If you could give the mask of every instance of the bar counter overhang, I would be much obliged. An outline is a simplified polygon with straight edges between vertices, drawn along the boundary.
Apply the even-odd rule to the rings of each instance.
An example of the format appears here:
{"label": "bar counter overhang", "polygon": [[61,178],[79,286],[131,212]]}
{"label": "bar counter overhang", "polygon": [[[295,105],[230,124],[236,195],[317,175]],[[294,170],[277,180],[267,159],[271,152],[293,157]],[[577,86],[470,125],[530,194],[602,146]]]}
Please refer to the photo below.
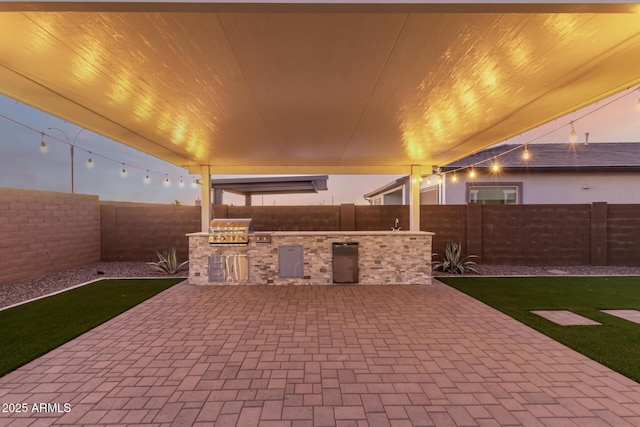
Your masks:
{"label": "bar counter overhang", "polygon": [[[200,232],[187,234],[189,241],[189,282],[196,285],[324,285],[339,284],[370,285],[431,284],[431,258],[433,233],[420,231],[276,231],[270,232],[250,233],[247,245],[213,245],[209,243],[210,233]],[[348,279],[355,269],[355,280]]]}

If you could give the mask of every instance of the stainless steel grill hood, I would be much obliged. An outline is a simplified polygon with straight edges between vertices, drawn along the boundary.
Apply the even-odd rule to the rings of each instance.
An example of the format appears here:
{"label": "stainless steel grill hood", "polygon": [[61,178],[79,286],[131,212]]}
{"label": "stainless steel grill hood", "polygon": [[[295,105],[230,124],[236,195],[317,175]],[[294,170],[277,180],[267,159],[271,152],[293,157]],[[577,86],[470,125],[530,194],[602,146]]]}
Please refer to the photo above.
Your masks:
{"label": "stainless steel grill hood", "polygon": [[213,219],[210,223],[209,232],[209,243],[213,245],[247,245],[249,240],[249,234],[253,232],[253,226],[252,219],[248,218],[219,218]]}

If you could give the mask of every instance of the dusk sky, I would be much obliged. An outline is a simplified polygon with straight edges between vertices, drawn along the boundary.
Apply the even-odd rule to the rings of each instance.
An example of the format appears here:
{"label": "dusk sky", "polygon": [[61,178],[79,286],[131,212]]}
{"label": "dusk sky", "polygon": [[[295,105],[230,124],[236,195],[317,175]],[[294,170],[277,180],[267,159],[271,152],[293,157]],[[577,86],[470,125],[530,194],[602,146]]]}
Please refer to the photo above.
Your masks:
{"label": "dusk sky", "polygon": [[[0,96],[0,186],[64,192],[70,192],[70,146],[60,141],[75,140],[75,193],[98,195],[103,200],[168,203],[178,200],[181,204],[192,205],[201,197],[200,187],[192,184],[196,177],[183,169],[101,136],[8,98]],[[504,142],[521,144],[527,142],[567,142],[570,130],[569,123],[573,120],[580,142],[584,142],[585,133],[589,131],[589,142],[640,142],[640,89],[629,90]],[[254,196],[253,205],[294,204],[304,205],[315,204],[367,203],[362,196],[399,176],[395,175],[364,176],[360,175],[341,176],[331,175],[328,182],[329,190],[315,194],[290,196]],[[244,198],[225,193],[225,204],[244,204]],[[45,133],[46,153],[40,152],[41,132]],[[93,167],[87,168],[88,158],[93,159]],[[144,183],[148,171],[150,183]],[[558,130],[538,139],[553,129]],[[123,162],[126,176],[122,177]],[[614,98],[621,98],[606,106]],[[214,176],[213,178],[225,178],[229,176]],[[167,177],[170,184],[164,185]]]}

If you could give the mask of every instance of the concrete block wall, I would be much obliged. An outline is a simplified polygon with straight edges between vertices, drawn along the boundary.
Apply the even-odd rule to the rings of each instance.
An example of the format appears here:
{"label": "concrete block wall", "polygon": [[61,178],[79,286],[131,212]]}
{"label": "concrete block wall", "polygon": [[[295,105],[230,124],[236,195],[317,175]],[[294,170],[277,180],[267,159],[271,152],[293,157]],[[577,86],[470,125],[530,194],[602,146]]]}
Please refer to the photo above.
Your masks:
{"label": "concrete block wall", "polygon": [[356,206],[354,211],[355,217],[355,229],[359,231],[375,231],[390,230],[394,225],[394,220],[398,218],[400,226],[403,230],[409,230],[410,225],[409,214],[409,207],[405,205],[374,205],[370,206]]}
{"label": "concrete block wall", "polygon": [[607,205],[607,216],[606,239],[607,261],[609,265],[640,265],[640,205]]}
{"label": "concrete block wall", "polygon": [[253,218],[254,231],[336,231],[341,230],[341,206],[335,206],[233,206],[215,205],[214,210],[214,218]]}
{"label": "concrete block wall", "polygon": [[7,188],[0,188],[0,285],[98,262],[100,261],[100,211],[98,196]]}
{"label": "concrete block wall", "polygon": [[421,230],[426,231],[431,231],[436,233],[433,237],[433,252],[442,255],[445,253],[446,243],[450,240],[463,244],[463,249],[466,253],[467,227],[467,205],[423,205],[421,208]]}
{"label": "concrete block wall", "polygon": [[[421,230],[435,232],[433,239],[433,252],[443,255],[447,241],[462,242],[464,255],[472,254],[480,256],[479,262],[488,264],[541,265],[640,265],[640,205],[608,205],[604,203],[587,204],[545,205],[425,205],[421,207]],[[405,230],[409,226],[409,207],[405,205],[359,206],[335,206],[337,220],[331,224],[337,228],[329,228],[326,221],[313,223],[325,213],[307,214],[307,207],[269,207],[271,211],[265,211],[266,207],[236,207],[216,206],[216,216],[253,218],[255,231],[314,230],[372,231],[389,229],[397,217]]]}
{"label": "concrete block wall", "polygon": [[591,250],[591,205],[517,205],[513,206],[503,205],[473,205],[477,208],[482,207],[482,245],[480,251],[469,251],[482,256],[482,262],[491,264],[586,265],[590,264]]}
{"label": "concrete block wall", "polygon": [[[0,285],[6,283],[102,261],[150,261],[156,258],[155,251],[176,247],[180,261],[188,258],[188,233],[200,231],[200,208],[193,206],[175,206],[134,203],[100,202],[97,196],[5,188],[0,188]],[[577,265],[619,265],[640,266],[640,205],[610,205],[603,202],[583,205],[525,205],[495,206],[465,205],[421,206],[421,230],[435,232],[432,251],[443,254],[446,241],[462,241],[464,252],[482,256],[480,262],[488,264]],[[246,207],[218,206],[214,208],[216,217],[252,217],[256,231],[372,231],[389,229],[397,217],[405,230],[409,223],[409,206],[345,206],[292,206]]]}
{"label": "concrete block wall", "polygon": [[200,231],[200,207],[118,202],[103,202],[100,206],[101,217],[102,243],[102,261],[157,261],[156,251],[163,251],[175,247],[178,260],[183,261],[188,259],[188,239],[185,234]]}

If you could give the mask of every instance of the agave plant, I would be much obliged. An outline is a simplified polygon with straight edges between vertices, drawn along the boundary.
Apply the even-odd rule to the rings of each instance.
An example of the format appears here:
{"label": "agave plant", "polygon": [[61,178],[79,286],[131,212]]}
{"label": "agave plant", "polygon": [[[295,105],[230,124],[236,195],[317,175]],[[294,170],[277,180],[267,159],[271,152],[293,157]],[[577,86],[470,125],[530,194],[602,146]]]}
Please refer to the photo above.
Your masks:
{"label": "agave plant", "polygon": [[178,272],[182,267],[186,265],[190,261],[186,261],[179,264],[177,260],[175,248],[172,248],[167,251],[160,252],[156,251],[159,261],[155,262],[148,262],[147,264],[152,270],[168,274],[174,274]]}
{"label": "agave plant", "polygon": [[445,256],[435,253],[431,256],[440,258],[440,260],[432,261],[432,266],[433,270],[462,274],[469,272],[479,273],[474,267],[477,264],[469,259],[478,258],[476,255],[471,255],[464,257],[461,256],[461,244],[452,241],[448,241],[445,250]]}

